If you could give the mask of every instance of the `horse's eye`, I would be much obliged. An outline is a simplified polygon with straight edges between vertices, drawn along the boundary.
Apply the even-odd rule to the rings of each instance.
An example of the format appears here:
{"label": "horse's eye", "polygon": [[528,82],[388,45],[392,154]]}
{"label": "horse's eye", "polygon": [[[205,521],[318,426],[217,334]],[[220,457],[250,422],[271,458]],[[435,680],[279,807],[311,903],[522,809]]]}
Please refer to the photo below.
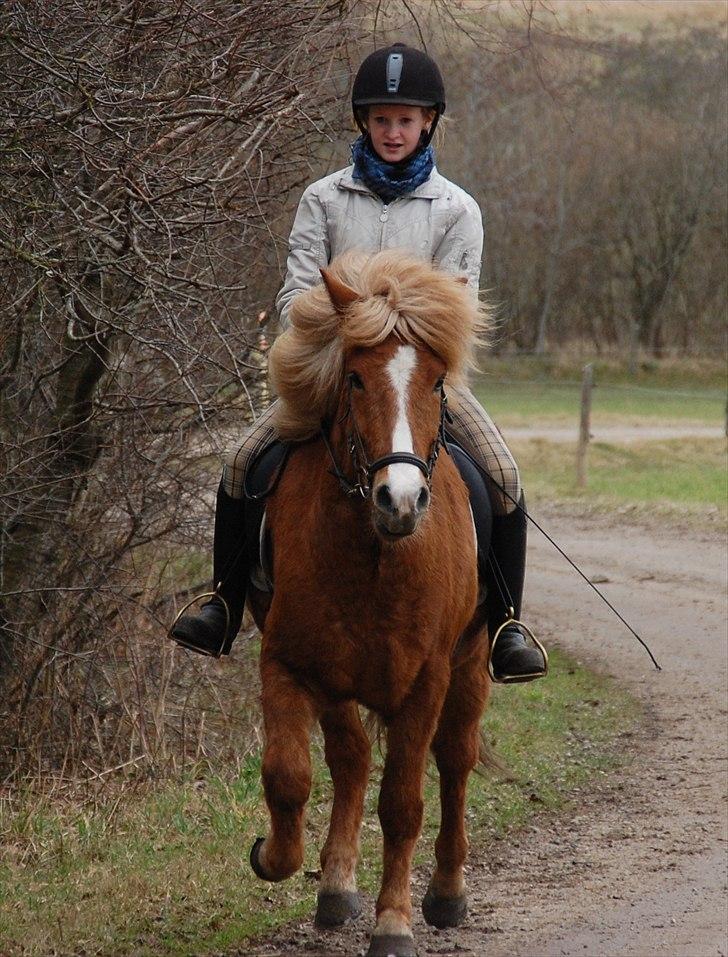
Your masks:
{"label": "horse's eye", "polygon": [[442,392],[444,387],[445,375],[443,375],[437,380],[436,384],[433,389],[433,392]]}
{"label": "horse's eye", "polygon": [[360,390],[364,390],[364,386],[363,382],[358,373],[354,372],[350,372],[348,376],[349,382],[351,387]]}

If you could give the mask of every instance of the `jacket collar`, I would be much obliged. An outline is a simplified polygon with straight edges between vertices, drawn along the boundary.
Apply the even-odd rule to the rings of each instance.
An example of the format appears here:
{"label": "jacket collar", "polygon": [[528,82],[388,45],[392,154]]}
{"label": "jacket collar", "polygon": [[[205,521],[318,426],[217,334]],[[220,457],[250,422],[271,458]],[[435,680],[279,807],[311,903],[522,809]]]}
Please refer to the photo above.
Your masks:
{"label": "jacket collar", "polygon": [[[428,179],[410,193],[407,194],[407,198],[411,197],[427,199],[438,199],[442,194],[440,183],[442,177],[434,166]],[[352,165],[340,171],[335,180],[335,185],[340,188],[373,196],[379,200],[379,197],[359,180],[355,180],[352,175],[354,167]]]}

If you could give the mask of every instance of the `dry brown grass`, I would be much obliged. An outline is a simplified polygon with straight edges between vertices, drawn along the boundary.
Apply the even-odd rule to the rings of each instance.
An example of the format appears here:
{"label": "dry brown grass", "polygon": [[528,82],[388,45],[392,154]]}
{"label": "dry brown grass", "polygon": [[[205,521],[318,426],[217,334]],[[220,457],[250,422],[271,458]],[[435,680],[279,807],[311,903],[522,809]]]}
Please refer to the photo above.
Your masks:
{"label": "dry brown grass", "polygon": [[663,26],[670,21],[683,25],[688,22],[697,26],[725,26],[728,20],[728,8],[722,0],[552,0],[548,5],[562,21],[581,21],[582,25],[590,23],[595,27],[611,26],[621,31],[639,31],[651,25]]}

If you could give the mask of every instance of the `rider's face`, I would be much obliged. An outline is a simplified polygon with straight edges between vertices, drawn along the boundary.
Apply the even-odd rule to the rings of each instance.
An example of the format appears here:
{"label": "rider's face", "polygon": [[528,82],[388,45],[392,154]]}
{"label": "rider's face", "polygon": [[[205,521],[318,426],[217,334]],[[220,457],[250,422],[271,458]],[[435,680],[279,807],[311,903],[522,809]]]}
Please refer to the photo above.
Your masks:
{"label": "rider's face", "polygon": [[418,148],[421,132],[429,130],[432,121],[422,107],[391,104],[389,105],[375,105],[369,108],[367,126],[374,150],[385,161],[391,163],[398,162],[410,156]]}

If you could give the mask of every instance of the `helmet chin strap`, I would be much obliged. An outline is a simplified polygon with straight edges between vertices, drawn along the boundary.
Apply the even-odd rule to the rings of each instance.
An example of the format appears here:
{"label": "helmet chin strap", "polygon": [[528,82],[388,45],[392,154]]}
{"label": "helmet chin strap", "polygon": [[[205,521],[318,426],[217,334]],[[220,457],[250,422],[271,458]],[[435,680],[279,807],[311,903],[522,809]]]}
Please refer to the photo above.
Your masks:
{"label": "helmet chin strap", "polygon": [[436,109],[435,111],[435,115],[430,125],[429,130],[423,132],[421,139],[421,148],[427,147],[430,143],[433,137],[441,115],[440,111]]}
{"label": "helmet chin strap", "polygon": [[369,135],[367,128],[361,119],[360,110],[359,108],[354,108],[353,112],[356,123],[360,131],[365,137]]}

